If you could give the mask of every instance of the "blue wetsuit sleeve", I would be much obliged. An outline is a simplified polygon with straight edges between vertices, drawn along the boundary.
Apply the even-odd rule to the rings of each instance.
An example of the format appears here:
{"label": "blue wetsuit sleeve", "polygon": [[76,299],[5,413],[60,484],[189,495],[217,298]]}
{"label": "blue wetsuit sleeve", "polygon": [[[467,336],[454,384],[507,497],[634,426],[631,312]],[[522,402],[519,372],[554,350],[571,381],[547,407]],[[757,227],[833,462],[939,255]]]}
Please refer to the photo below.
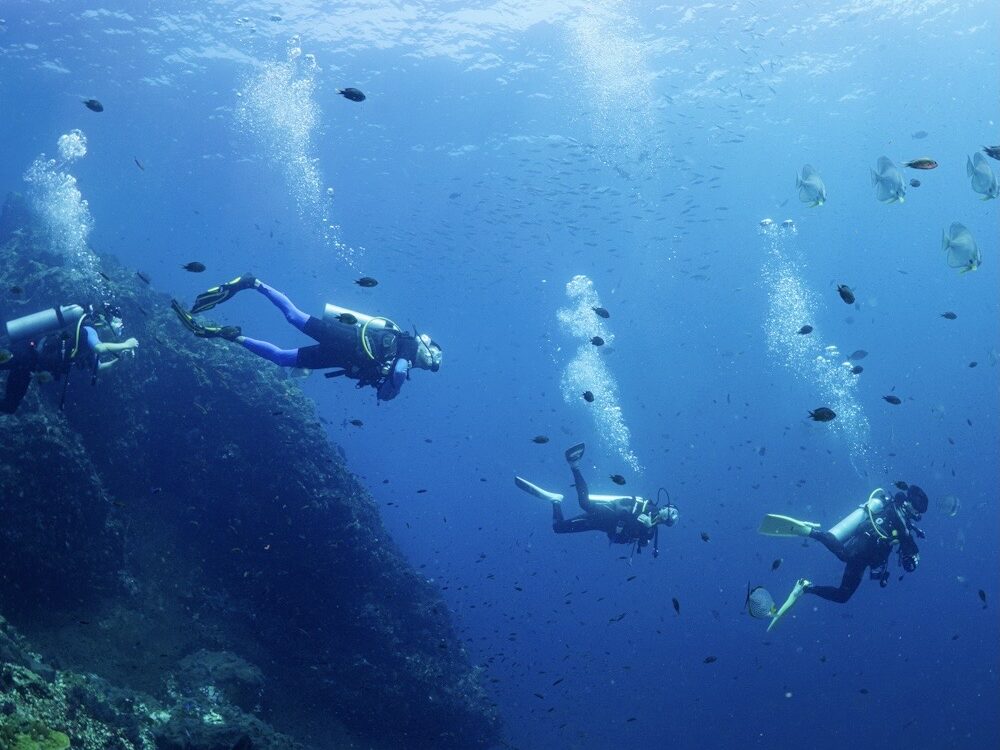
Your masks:
{"label": "blue wetsuit sleeve", "polygon": [[392,370],[389,375],[378,389],[378,400],[391,400],[397,396],[400,391],[409,371],[410,364],[406,359],[400,358],[396,362]]}
{"label": "blue wetsuit sleeve", "polygon": [[100,342],[100,339],[96,330],[89,326],[83,326],[83,332],[84,336],[81,338],[80,345],[81,349],[89,350],[92,353],[96,351],[97,346]]}

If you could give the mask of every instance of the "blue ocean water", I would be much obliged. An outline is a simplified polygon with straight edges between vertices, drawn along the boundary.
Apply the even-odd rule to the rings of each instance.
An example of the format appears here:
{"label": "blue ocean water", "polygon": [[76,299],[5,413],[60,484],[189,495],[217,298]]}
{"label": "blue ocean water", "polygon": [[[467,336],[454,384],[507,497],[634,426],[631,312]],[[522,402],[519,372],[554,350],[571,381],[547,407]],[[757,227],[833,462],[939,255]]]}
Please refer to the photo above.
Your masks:
{"label": "blue ocean water", "polygon": [[[28,192],[84,265],[91,246],[149,274],[154,287],[190,302],[205,287],[250,270],[314,314],[328,301],[427,330],[445,349],[440,373],[417,372],[390,404],[317,374],[302,382],[354,470],[381,504],[383,522],[417,569],[440,586],[473,663],[480,665],[513,747],[599,748],[647,741],[676,747],[885,745],[982,749],[998,745],[998,379],[997,203],[972,192],[965,159],[998,139],[998,10],[990,2],[645,4],[620,2],[448,3],[104,3],[7,0],[0,8],[0,190]],[[879,487],[901,480],[921,485],[931,497],[918,572],[901,579],[893,557],[888,587],[869,581],[843,606],[808,597],[771,633],[743,611],[748,581],[782,598],[799,576],[836,585],[843,566],[817,545],[756,535],[761,515],[775,511],[832,525]],[[653,496],[662,485],[681,509],[680,523],[662,533],[660,558],[609,546],[603,534],[555,536],[547,504],[514,488],[515,473],[562,493],[570,490],[562,450],[583,440],[592,491],[614,491],[609,475],[623,474],[627,491]],[[308,344],[261,297],[244,295],[213,312],[215,318],[285,347]],[[898,163],[929,155],[941,165],[930,172],[907,169],[904,203],[878,203],[868,174],[883,154]],[[964,275],[947,265],[940,234],[956,221],[969,228],[982,251],[982,268]],[[794,177],[812,164],[826,184],[827,203],[809,208],[797,195]],[[77,128],[86,140],[85,156],[61,155],[57,142]],[[835,408],[837,420],[818,424],[805,418],[818,405]],[[842,364],[857,350],[868,352],[855,376]],[[346,85],[366,92],[361,104],[336,95]],[[845,306],[836,284],[850,285],[858,303]],[[194,259],[209,266],[200,276],[179,269]],[[372,290],[351,283],[362,274],[379,279]],[[611,311],[607,321],[588,314],[592,302]]]}

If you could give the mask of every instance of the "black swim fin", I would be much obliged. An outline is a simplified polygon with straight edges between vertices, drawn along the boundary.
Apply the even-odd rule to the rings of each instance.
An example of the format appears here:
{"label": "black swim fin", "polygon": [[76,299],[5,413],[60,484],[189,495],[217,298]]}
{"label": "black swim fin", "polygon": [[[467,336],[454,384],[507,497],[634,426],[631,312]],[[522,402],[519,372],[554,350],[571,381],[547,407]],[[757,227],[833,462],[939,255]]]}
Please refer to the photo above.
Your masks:
{"label": "black swim fin", "polygon": [[185,311],[182,305],[176,300],[172,300],[171,306],[184,326],[197,336],[203,338],[222,338],[232,341],[242,335],[241,328],[237,326],[202,325],[189,312]]}
{"label": "black swim fin", "polygon": [[213,287],[198,295],[190,311],[192,315],[206,311],[226,301],[240,291],[255,287],[258,281],[252,274],[248,273],[226,283]]}

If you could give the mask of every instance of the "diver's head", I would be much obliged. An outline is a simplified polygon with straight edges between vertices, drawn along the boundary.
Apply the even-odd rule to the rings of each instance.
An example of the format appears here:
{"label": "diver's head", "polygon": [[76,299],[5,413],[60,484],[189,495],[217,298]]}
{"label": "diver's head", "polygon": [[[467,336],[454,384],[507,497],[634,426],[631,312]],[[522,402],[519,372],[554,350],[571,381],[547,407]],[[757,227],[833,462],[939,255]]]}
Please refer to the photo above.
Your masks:
{"label": "diver's head", "polygon": [[92,306],[91,311],[96,319],[107,326],[112,332],[116,338],[121,338],[123,333],[124,325],[121,308],[117,305],[105,301],[99,305]]}
{"label": "diver's head", "polygon": [[895,503],[908,517],[919,521],[922,515],[927,512],[929,505],[929,499],[925,492],[919,487],[911,484],[907,486],[906,493],[898,492],[894,497]]}
{"label": "diver's head", "polygon": [[656,521],[667,526],[673,526],[678,519],[679,514],[677,508],[672,505],[668,505],[658,509]]}
{"label": "diver's head", "polygon": [[439,345],[434,342],[428,334],[418,334],[415,336],[416,346],[416,351],[412,366],[436,372],[440,369],[442,358],[442,350]]}

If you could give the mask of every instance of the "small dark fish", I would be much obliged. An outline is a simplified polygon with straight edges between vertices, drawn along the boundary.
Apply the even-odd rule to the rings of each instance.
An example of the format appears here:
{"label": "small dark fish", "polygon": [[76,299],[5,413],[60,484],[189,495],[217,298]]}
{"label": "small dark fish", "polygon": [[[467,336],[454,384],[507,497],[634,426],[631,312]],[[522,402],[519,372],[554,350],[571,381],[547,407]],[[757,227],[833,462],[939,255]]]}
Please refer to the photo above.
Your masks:
{"label": "small dark fish", "polygon": [[142,163],[137,159],[139,158],[134,157],[133,160],[136,165],[140,170],[144,171],[144,167]]}
{"label": "small dark fish", "polygon": [[273,416],[279,416],[284,414],[284,410],[275,410],[271,412],[272,417]]}
{"label": "small dark fish", "polygon": [[882,397],[885,401],[893,405],[901,405],[901,399],[894,395],[890,395],[886,395]]}
{"label": "small dark fish", "polygon": [[836,413],[827,407],[818,407],[818,408],[809,412],[809,418],[818,422],[827,422],[832,420],[836,417]]}
{"label": "small dark fish", "polygon": [[49,372],[44,370],[35,373],[35,379],[37,383],[44,384],[49,383],[54,380],[53,374]]}
{"label": "small dark fish", "polygon": [[626,723],[628,723],[633,722],[637,720],[637,717],[633,716],[626,719]]}
{"label": "small dark fish", "polygon": [[17,296],[23,293],[24,289],[19,286],[13,286],[9,288],[9,293],[13,296]]}
{"label": "small dark fish", "polygon": [[814,328],[810,325],[804,325],[796,332],[800,335],[807,335],[813,332]]}
{"label": "small dark fish", "polygon": [[363,425],[363,421],[359,419],[352,419],[350,420],[349,421],[349,425],[350,424],[357,427],[362,427]]}
{"label": "small dark fish", "polygon": [[141,271],[136,271],[136,276],[147,285],[151,285],[151,280],[149,276],[145,273]]}
{"label": "small dark fish", "polygon": [[593,336],[590,341],[594,346],[601,346],[605,344],[605,340],[598,336]]}
{"label": "small dark fish", "polygon": [[700,538],[701,538],[703,542],[708,542],[710,541],[710,537],[708,533],[704,531],[700,533]]}
{"label": "small dark fish", "polygon": [[110,282],[112,281],[111,277],[110,277],[102,271],[98,270],[97,273],[103,278],[107,281]]}
{"label": "small dark fish", "polygon": [[865,359],[868,355],[868,351],[860,349],[853,352],[848,358],[848,360],[853,361],[859,361]]}
{"label": "small dark fish", "polygon": [[558,685],[563,682],[565,678],[559,678],[553,682],[552,685],[554,687]]}
{"label": "small dark fish", "polygon": [[913,178],[909,181],[910,186],[916,188],[920,187],[922,183],[919,179]]}
{"label": "small dark fish", "polygon": [[338,315],[338,320],[342,323],[349,325],[355,325],[358,321],[357,317],[350,313],[345,312]]}
{"label": "small dark fish", "polygon": [[865,695],[869,694],[869,690],[866,688],[862,688],[858,691],[862,694]]}
{"label": "small dark fish", "polygon": [[449,194],[448,198],[451,199],[455,199],[460,198],[462,194],[459,192],[453,192]]}
{"label": "small dark fish", "polygon": [[679,601],[676,597],[672,597],[672,604],[675,611],[679,616],[680,613],[680,605]]}
{"label": "small dark fish", "polygon": [[342,89],[338,89],[336,93],[341,95],[347,99],[356,102],[363,102],[366,98],[365,94],[357,88],[349,87]]}
{"label": "small dark fish", "polygon": [[200,273],[205,271],[206,267],[203,263],[199,262],[190,262],[183,265],[181,269],[194,273]]}
{"label": "small dark fish", "polygon": [[532,442],[539,444],[545,444],[549,442],[549,438],[544,435],[538,435],[532,438]]}
{"label": "small dark fish", "polygon": [[362,277],[356,280],[354,283],[362,287],[369,288],[377,286],[378,282],[377,280],[371,277]]}
{"label": "small dark fish", "polygon": [[97,112],[103,112],[104,108],[102,104],[98,100],[94,99],[83,100],[85,106],[92,111]]}
{"label": "small dark fish", "polygon": [[913,169],[926,170],[931,170],[938,167],[938,163],[933,159],[926,157],[922,157],[905,163],[902,165]]}
{"label": "small dark fish", "polygon": [[916,139],[923,139],[928,136],[928,132],[924,130],[920,130],[911,134],[911,138]]}
{"label": "small dark fish", "polygon": [[982,589],[978,589],[978,598],[982,601],[984,610],[986,608],[987,600],[986,592]]}
{"label": "small dark fish", "polygon": [[622,475],[618,474],[611,474],[610,479],[617,485],[625,485],[626,481]]}
{"label": "small dark fish", "polygon": [[896,487],[900,490],[904,491],[908,490],[909,486],[905,481],[900,480],[893,483],[895,487]]}
{"label": "small dark fish", "polygon": [[977,367],[978,363],[977,361],[970,361],[968,365],[969,368],[973,368]]}
{"label": "small dark fish", "polygon": [[954,320],[958,318],[957,314],[951,311],[948,311],[941,314],[939,316],[948,320]]}
{"label": "small dark fish", "polygon": [[610,314],[608,310],[602,307],[593,307],[592,310],[600,317],[606,319],[610,318]]}
{"label": "small dark fish", "polygon": [[582,397],[586,402],[591,403],[595,400],[595,396],[590,390],[583,392]]}
{"label": "small dark fish", "polygon": [[855,303],[855,296],[852,290],[846,285],[838,284],[837,291],[840,297],[845,303],[850,305]]}
{"label": "small dark fish", "polygon": [[713,663],[717,661],[717,657],[715,656],[707,656],[703,661],[704,664],[709,664]]}
{"label": "small dark fish", "polygon": [[851,368],[850,372],[855,375],[861,374],[863,372],[864,368],[860,365],[856,365]]}
{"label": "small dark fish", "polygon": [[772,571],[776,571],[781,565],[783,561],[782,558],[777,558],[772,562],[771,569]]}
{"label": "small dark fish", "polygon": [[637,576],[636,575],[632,575],[627,578],[626,581],[629,582],[637,578]]}
{"label": "small dark fish", "polygon": [[988,156],[996,160],[1000,160],[1000,146],[983,146],[982,151]]}

